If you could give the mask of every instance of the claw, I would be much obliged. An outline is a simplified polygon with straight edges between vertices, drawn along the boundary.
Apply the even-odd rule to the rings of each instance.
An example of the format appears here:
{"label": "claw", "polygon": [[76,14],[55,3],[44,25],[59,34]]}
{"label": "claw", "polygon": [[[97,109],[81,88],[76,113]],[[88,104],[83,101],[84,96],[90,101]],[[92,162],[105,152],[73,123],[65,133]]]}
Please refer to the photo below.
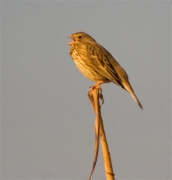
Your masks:
{"label": "claw", "polygon": [[100,92],[99,97],[100,98],[102,102],[101,101],[100,108],[104,103],[104,99],[102,94]]}

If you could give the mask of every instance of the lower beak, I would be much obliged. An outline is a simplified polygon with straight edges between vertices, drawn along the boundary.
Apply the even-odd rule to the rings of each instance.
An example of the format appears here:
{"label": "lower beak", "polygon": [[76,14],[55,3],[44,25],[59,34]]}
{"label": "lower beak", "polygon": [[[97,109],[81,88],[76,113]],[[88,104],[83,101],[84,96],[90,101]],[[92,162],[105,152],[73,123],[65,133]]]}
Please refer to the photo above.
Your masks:
{"label": "lower beak", "polygon": [[73,40],[72,42],[67,43],[68,45],[72,45],[73,44]]}

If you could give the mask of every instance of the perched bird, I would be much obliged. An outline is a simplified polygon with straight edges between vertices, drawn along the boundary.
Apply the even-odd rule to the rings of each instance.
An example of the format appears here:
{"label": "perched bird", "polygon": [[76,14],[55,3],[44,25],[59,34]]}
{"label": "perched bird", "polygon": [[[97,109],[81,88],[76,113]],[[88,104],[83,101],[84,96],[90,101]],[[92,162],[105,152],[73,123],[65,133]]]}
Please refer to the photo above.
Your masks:
{"label": "perched bird", "polygon": [[77,32],[75,33],[68,36],[68,37],[73,39],[73,41],[68,43],[71,47],[69,53],[74,61],[74,62],[81,73],[89,79],[95,82],[96,82],[96,84],[92,86],[94,87],[103,83],[107,83],[112,82],[118,85],[130,93],[130,94],[137,103],[141,109],[143,108],[137,97],[134,92],[131,85],[130,84],[128,76],[124,69],[120,66],[120,65],[106,49],[95,41],[91,36],[84,32]]}

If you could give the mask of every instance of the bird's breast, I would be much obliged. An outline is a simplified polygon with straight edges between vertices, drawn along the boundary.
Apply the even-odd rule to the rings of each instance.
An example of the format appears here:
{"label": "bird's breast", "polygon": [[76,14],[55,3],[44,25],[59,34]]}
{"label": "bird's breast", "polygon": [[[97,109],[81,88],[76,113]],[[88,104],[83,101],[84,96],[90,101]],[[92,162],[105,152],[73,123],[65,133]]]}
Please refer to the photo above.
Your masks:
{"label": "bird's breast", "polygon": [[91,59],[83,54],[82,54],[76,50],[74,49],[71,54],[72,59],[73,59],[75,64],[81,73],[89,79],[96,82],[100,81],[109,82],[109,80],[105,77],[103,72],[93,63]]}

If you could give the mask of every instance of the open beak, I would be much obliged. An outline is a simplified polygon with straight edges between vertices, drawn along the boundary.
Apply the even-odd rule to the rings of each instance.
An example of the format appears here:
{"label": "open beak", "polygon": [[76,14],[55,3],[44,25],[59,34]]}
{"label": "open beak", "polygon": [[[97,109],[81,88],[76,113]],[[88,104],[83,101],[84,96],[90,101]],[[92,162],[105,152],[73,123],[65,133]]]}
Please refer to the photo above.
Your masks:
{"label": "open beak", "polygon": [[73,35],[71,34],[66,37],[72,38],[73,41],[68,43],[68,45],[72,46],[72,45],[74,42],[75,41]]}

